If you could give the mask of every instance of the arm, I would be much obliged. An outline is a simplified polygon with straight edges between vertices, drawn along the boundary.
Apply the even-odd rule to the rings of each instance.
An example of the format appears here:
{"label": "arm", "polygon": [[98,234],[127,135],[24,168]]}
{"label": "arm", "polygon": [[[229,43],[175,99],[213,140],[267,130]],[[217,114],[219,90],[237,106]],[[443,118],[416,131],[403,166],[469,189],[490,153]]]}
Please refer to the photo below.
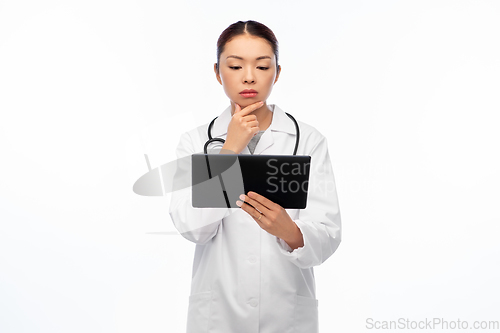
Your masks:
{"label": "arm", "polygon": [[182,236],[189,240],[198,244],[204,244],[212,239],[217,233],[223,218],[230,214],[229,208],[194,208],[192,205],[192,192],[191,169],[192,169],[190,156],[195,153],[190,136],[185,132],[181,137],[176,151],[177,159],[177,169],[173,181],[173,188],[178,190],[172,191],[169,213],[176,228]]}
{"label": "arm", "polygon": [[322,137],[318,144],[314,147],[311,153],[311,163],[310,176],[308,190],[308,200],[307,207],[299,212],[298,219],[293,220],[302,233],[303,239],[303,246],[293,249],[283,240],[277,237],[277,243],[283,255],[300,268],[307,268],[321,264],[335,252],[341,241],[341,221],[334,177],[328,151],[328,147],[326,138]]}

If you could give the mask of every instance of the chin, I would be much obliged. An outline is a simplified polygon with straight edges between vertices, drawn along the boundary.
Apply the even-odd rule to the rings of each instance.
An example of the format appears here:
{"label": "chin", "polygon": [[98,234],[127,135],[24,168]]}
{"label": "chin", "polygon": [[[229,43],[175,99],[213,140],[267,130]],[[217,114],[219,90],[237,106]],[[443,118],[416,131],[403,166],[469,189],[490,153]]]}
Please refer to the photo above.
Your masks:
{"label": "chin", "polygon": [[248,99],[240,98],[235,98],[237,99],[232,99],[233,103],[240,105],[242,109],[247,106],[253,103],[253,101],[249,101]]}
{"label": "chin", "polygon": [[256,103],[256,102],[261,100],[256,97],[254,98],[245,98],[241,97],[237,99],[236,102],[242,106],[242,105],[246,105],[247,106]]}

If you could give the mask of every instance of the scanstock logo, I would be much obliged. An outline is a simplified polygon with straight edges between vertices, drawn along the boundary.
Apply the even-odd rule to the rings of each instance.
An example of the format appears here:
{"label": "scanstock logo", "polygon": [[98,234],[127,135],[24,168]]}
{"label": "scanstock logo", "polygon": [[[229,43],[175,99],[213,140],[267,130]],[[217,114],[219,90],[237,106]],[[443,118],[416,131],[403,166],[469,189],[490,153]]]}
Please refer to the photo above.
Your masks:
{"label": "scanstock logo", "polygon": [[300,209],[306,208],[309,177],[310,161],[310,156],[292,155],[275,156],[269,155],[211,154],[196,153],[173,161],[152,169],[147,155],[145,156],[149,171],[137,180],[133,186],[133,190],[136,194],[146,196],[164,196],[169,193],[173,194],[171,203],[183,202],[183,205],[171,205],[171,209],[186,209],[185,200],[191,201],[187,209],[208,208],[240,208],[235,204],[240,195],[253,191],[260,194],[285,208]]}

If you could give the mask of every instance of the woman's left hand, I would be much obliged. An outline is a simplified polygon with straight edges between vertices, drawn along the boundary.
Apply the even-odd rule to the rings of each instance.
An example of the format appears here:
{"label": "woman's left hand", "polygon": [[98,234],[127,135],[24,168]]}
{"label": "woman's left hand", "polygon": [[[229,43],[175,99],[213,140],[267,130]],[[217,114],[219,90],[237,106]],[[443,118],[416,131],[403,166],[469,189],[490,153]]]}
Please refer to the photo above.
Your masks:
{"label": "woman's left hand", "polygon": [[242,208],[246,212],[258,223],[260,227],[269,233],[282,239],[293,249],[304,246],[303,236],[296,224],[290,217],[284,208],[261,195],[251,191],[246,195],[240,195],[240,199],[251,205],[249,205],[237,200],[236,204]]}

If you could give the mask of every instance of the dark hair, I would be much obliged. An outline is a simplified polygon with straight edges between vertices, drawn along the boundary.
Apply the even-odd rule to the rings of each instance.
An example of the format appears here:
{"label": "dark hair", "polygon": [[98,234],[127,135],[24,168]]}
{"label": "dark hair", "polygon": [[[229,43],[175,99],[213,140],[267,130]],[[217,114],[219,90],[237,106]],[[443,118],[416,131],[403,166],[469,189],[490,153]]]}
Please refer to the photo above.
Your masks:
{"label": "dark hair", "polygon": [[232,24],[223,31],[220,36],[217,42],[217,72],[220,69],[219,60],[221,54],[224,50],[225,44],[235,37],[240,35],[247,34],[265,39],[269,43],[272,48],[276,58],[276,67],[278,70],[278,56],[279,52],[278,47],[278,43],[277,39],[272,30],[263,24],[252,20],[246,21],[239,21]]}

